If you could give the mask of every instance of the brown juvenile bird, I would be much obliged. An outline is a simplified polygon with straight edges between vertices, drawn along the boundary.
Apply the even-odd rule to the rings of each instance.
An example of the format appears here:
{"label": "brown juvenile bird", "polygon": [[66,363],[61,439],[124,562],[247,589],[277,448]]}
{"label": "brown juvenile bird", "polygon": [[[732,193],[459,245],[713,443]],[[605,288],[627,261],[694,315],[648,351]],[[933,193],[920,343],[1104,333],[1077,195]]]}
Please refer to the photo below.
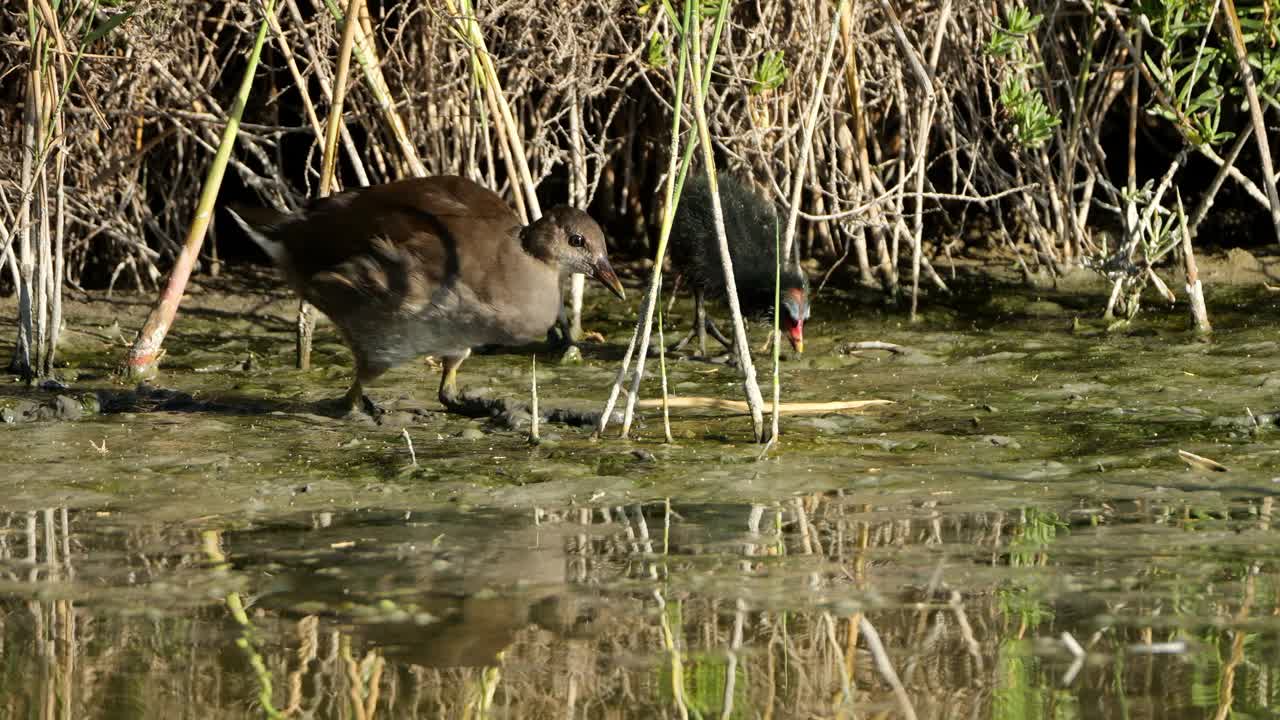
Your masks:
{"label": "brown juvenile bird", "polygon": [[476,345],[521,345],[544,337],[561,308],[560,277],[575,272],[595,277],[621,299],[625,292],[608,260],[603,231],[585,212],[569,207],[556,207],[527,227],[498,195],[467,179],[455,175],[412,179],[357,189],[314,201],[292,215],[269,210],[231,210],[232,216],[283,271],[296,292],[332,319],[355,356],[355,379],[344,400],[353,412],[361,407],[364,387],[393,367],[425,353],[442,358],[444,368],[438,397],[446,404],[456,396],[456,370]]}

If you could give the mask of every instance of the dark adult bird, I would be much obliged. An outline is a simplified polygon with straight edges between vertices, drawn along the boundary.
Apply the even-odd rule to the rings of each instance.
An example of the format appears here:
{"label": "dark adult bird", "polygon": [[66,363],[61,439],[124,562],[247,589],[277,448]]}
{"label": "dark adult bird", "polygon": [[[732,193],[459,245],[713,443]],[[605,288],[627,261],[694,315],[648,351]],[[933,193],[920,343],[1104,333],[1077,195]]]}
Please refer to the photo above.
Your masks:
{"label": "dark adult bird", "polygon": [[354,354],[356,375],[344,402],[353,412],[361,407],[364,388],[394,366],[424,354],[440,357],[444,366],[438,397],[447,405],[455,398],[457,369],[477,345],[521,345],[544,337],[561,310],[560,277],[575,272],[590,275],[623,299],[624,289],[608,260],[602,228],[584,212],[570,207],[555,207],[527,227],[496,193],[456,175],[412,179],[357,189],[314,201],[291,215],[268,210],[232,210],[233,217],[283,271],[293,289],[331,319]]}
{"label": "dark adult bird", "polygon": [[[781,230],[773,204],[758,196],[741,180],[725,173],[717,178],[726,234],[740,307],[745,317],[752,319],[771,318],[775,303],[775,280],[778,234]],[[713,215],[711,191],[705,174],[688,178],[683,188],[672,230],[670,249],[673,265],[692,289],[695,302],[695,327],[677,347],[683,347],[696,333],[700,355],[705,357],[707,331],[732,351],[732,344],[705,313],[706,297],[726,299],[726,287]],[[808,279],[795,263],[788,261],[781,269],[781,328],[797,352],[803,352],[803,329],[810,312],[807,294]]]}

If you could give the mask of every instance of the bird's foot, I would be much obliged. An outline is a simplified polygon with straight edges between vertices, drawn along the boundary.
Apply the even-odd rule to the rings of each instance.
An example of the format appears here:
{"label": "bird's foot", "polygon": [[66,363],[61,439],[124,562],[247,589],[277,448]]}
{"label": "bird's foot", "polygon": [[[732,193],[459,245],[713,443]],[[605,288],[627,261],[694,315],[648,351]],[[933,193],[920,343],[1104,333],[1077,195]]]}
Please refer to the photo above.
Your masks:
{"label": "bird's foot", "polygon": [[583,356],[579,346],[571,344],[564,348],[560,355],[559,364],[578,364],[583,362]]}
{"label": "bird's foot", "polygon": [[[691,332],[680,341],[668,347],[666,351],[669,357],[678,362],[697,362],[712,363],[717,362],[717,357],[698,348],[696,343],[690,343],[695,337],[695,333]],[[650,347],[650,356],[657,356],[657,348],[656,345]]]}
{"label": "bird's foot", "polygon": [[439,394],[439,399],[447,412],[477,418],[496,416],[506,410],[505,400],[489,397],[483,394],[470,391],[459,392],[455,389],[446,390],[442,389]]}
{"label": "bird's foot", "polygon": [[364,421],[376,419],[386,413],[386,409],[376,403],[366,395],[362,394],[357,398],[353,398],[349,395],[338,399],[334,401],[341,418],[345,420]]}
{"label": "bird's foot", "polygon": [[556,348],[562,348],[574,345],[576,341],[572,329],[569,324],[567,318],[562,315],[552,327],[547,330],[546,337],[547,344]]}
{"label": "bird's foot", "polygon": [[606,336],[598,331],[591,330],[585,331],[579,328],[575,330],[566,324],[556,324],[548,331],[546,340],[548,344],[558,351],[563,352],[584,342],[602,344],[606,342]]}
{"label": "bird's foot", "polygon": [[674,354],[682,351],[696,336],[696,332],[691,329],[683,338],[668,348],[666,352]]}
{"label": "bird's foot", "polygon": [[737,353],[727,352],[722,354],[708,357],[703,359],[704,361],[712,364],[723,365],[736,368],[739,364]]}
{"label": "bird's foot", "polygon": [[591,336],[591,332],[585,335],[579,334],[577,339],[567,325],[562,326],[558,325],[548,331],[547,342],[551,351],[559,356],[559,364],[571,364],[582,363],[583,357],[579,342]]}
{"label": "bird's foot", "polygon": [[438,400],[446,409],[450,409],[458,403],[458,393],[456,385],[441,386],[438,392]]}

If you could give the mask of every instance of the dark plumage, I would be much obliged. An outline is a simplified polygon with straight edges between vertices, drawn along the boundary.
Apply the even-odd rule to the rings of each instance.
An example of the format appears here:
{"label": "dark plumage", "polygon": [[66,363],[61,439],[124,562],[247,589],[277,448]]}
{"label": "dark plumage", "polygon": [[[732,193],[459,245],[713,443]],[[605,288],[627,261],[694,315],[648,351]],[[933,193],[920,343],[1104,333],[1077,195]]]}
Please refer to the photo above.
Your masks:
{"label": "dark plumage", "polygon": [[595,277],[621,298],[624,292],[608,260],[602,230],[586,213],[569,207],[555,207],[530,226],[522,226],[516,214],[498,195],[463,177],[444,176],[407,180],[357,189],[310,202],[304,209],[288,215],[268,210],[232,210],[232,215],[277,264],[296,291],[331,319],[355,355],[355,379],[345,399],[353,410],[360,406],[363,386],[399,364],[425,353],[441,357],[445,365],[439,395],[444,402],[456,392],[456,370],[476,345],[519,345],[541,338],[555,321],[561,306],[559,276],[577,271]]}
{"label": "dark plumage", "polygon": [[[782,230],[773,204],[756,195],[745,183],[728,174],[717,177],[726,234],[729,245],[740,307],[748,318],[772,318],[778,237]],[[688,179],[683,188],[672,231],[670,249],[673,264],[691,288],[695,297],[695,331],[698,335],[701,354],[705,355],[705,331],[710,330],[715,337],[728,346],[732,345],[705,316],[704,297],[724,300],[726,291],[713,215],[712,199],[707,178],[700,174]],[[803,352],[803,326],[809,315],[807,278],[794,262],[783,264],[781,275],[782,316],[779,324],[797,351]]]}

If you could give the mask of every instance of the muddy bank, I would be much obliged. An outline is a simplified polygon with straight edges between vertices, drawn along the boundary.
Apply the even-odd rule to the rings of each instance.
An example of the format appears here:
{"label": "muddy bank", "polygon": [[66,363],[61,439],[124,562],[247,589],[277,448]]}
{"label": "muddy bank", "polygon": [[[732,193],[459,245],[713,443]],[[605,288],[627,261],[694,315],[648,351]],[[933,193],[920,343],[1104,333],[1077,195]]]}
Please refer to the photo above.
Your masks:
{"label": "muddy bank", "polygon": [[[784,356],[784,401],[885,398],[895,404],[859,411],[783,418],[781,443],[763,456],[740,413],[683,407],[672,411],[674,444],[663,443],[660,411],[645,409],[630,441],[591,438],[590,428],[556,423],[533,445],[523,427],[448,412],[434,399],[439,370],[422,361],[394,370],[367,391],[383,411],[377,420],[350,420],[325,411],[349,383],[348,355],[328,326],[319,327],[313,372],[293,370],[293,301],[271,284],[238,278],[200,286],[173,331],[161,375],[150,388],[122,384],[111,372],[148,305],[141,297],[71,301],[61,386],[1,385],[0,467],[0,642],[15,650],[1,680],[9,706],[91,717],[167,714],[178,696],[205,717],[262,717],[262,698],[323,717],[343,715],[353,691],[388,717],[461,716],[482,697],[509,716],[564,716],[571,677],[579,706],[608,708],[620,717],[720,715],[771,707],[775,717],[833,716],[854,707],[898,712],[900,703],[874,662],[866,622],[876,634],[919,717],[950,717],[962,695],[966,713],[981,717],[1048,717],[1073,706],[1081,717],[1201,717],[1224,706],[1264,714],[1274,704],[1256,694],[1207,692],[1279,670],[1274,499],[1277,490],[1280,297],[1258,284],[1208,287],[1216,333],[1206,340],[1188,332],[1184,309],[1151,305],[1127,325],[1098,320],[1105,296],[1073,290],[992,287],[924,304],[924,321],[909,325],[899,310],[828,288],[816,299],[805,354]],[[528,395],[531,353],[537,355],[541,405],[599,412],[635,311],[589,295],[586,321],[606,342],[584,344],[582,362],[560,364],[545,346],[473,356],[461,369],[460,386],[520,406]],[[741,383],[730,365],[671,358],[668,367],[672,394],[736,398]],[[19,678],[53,677],[46,659],[55,658],[68,688],[52,694]],[[669,315],[668,338],[687,325],[692,309],[681,301]],[[45,653],[56,627],[65,655]]]}

